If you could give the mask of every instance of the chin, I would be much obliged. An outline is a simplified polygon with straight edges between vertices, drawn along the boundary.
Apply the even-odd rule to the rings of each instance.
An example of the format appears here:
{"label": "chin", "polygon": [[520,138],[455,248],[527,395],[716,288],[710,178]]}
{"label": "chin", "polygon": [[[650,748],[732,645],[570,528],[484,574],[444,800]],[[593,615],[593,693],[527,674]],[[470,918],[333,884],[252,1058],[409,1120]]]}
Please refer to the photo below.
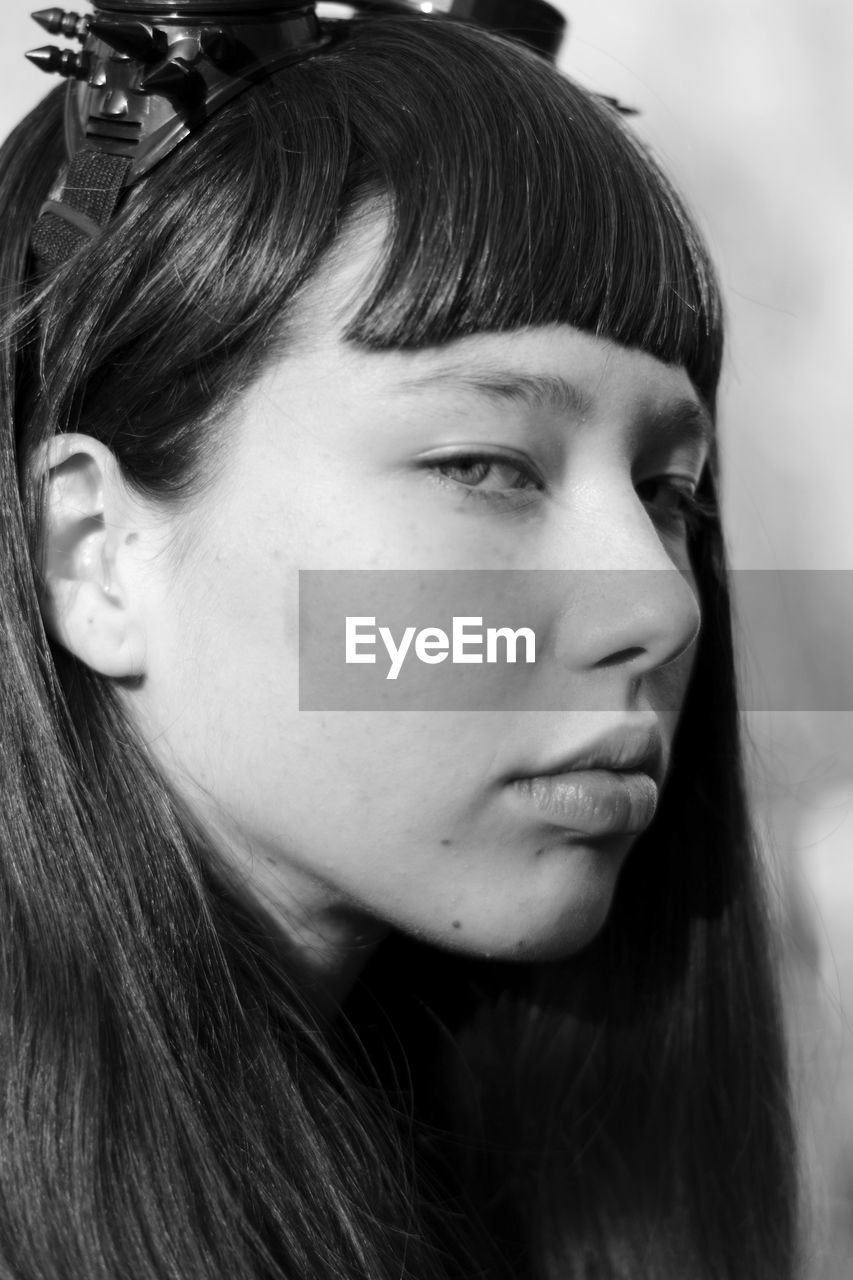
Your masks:
{"label": "chin", "polygon": [[489,920],[461,919],[459,928],[454,928],[442,937],[441,944],[459,952],[494,960],[539,963],[565,959],[577,953],[594,940],[606,922],[613,897],[611,892],[590,894],[565,906],[564,910],[556,917],[551,909],[545,917],[532,909],[523,913],[517,911],[507,918]]}

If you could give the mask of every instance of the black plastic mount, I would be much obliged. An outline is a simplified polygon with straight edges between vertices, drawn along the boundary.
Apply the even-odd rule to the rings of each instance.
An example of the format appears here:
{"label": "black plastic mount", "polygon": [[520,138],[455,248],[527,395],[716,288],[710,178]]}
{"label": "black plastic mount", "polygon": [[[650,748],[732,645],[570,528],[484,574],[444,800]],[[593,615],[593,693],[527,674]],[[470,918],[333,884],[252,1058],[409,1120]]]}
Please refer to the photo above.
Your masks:
{"label": "black plastic mount", "polygon": [[218,109],[252,83],[293,62],[301,60],[327,43],[312,3],[282,4],[235,9],[234,0],[222,8],[222,21],[214,20],[212,0],[202,5],[161,6],[154,20],[154,6],[137,0],[134,6],[99,3],[92,15],[82,18],[49,9],[34,15],[42,26],[83,40],[83,49],[76,53],[53,46],[37,50],[28,55],[36,65],[69,78],[66,114],[66,141],[69,157],[90,148],[130,160],[125,185],[130,185],[159,162]]}
{"label": "black plastic mount", "polygon": [[[83,47],[76,51],[49,45],[26,55],[42,69],[69,79],[65,137],[70,157],[88,148],[128,159],[127,186],[146,173],[222,106],[253,83],[288,65],[305,59],[328,43],[327,26],[319,20],[313,0],[177,0],[96,0],[93,13],[81,15],[58,8],[41,10],[32,16],[47,32],[78,41]],[[388,12],[444,15],[465,20],[522,41],[550,60],[555,58],[567,24],[561,13],[545,0],[353,0],[353,15]]]}

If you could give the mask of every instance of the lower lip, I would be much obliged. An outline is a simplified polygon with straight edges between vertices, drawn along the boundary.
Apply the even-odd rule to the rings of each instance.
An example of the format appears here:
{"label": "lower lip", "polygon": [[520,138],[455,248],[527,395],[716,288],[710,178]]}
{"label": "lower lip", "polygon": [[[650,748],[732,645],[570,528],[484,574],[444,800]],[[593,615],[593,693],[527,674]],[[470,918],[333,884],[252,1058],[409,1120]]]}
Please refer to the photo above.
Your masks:
{"label": "lower lip", "polygon": [[653,778],[646,773],[597,769],[572,771],[564,774],[540,776],[518,780],[512,784],[513,791],[529,801],[549,822],[565,829],[592,836],[640,833],[649,826],[654,815],[658,799],[658,788]]}

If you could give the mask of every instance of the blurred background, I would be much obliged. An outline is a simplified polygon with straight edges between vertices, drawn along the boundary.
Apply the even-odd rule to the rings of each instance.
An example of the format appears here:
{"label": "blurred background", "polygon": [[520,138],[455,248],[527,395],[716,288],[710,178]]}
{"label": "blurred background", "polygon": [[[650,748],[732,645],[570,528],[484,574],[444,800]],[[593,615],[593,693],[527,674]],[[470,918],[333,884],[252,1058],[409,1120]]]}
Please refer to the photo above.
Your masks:
{"label": "blurred background", "polygon": [[[776,884],[791,1036],[810,1177],[812,1226],[808,1280],[848,1280],[853,1274],[853,613],[853,106],[853,3],[838,0],[558,0],[571,25],[561,62],[564,69],[588,87],[640,109],[634,127],[655,150],[694,208],[720,267],[729,313],[729,346],[720,413],[726,519],[735,577],[752,793]],[[24,50],[49,42],[27,15],[47,1],[4,0],[5,37],[0,46],[0,128],[4,135],[50,85],[23,57]]]}

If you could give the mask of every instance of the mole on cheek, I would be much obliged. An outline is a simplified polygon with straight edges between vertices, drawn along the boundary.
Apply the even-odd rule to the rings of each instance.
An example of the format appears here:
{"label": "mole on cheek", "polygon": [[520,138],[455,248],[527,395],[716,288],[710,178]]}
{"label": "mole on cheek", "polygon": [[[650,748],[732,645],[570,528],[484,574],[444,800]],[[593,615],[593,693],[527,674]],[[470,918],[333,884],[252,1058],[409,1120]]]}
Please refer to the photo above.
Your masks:
{"label": "mole on cheek", "polygon": [[452,840],[448,838],[444,838],[440,842],[443,847],[452,847]]}
{"label": "mole on cheek", "polygon": [[461,922],[455,919],[452,923],[454,929],[457,930],[461,929]]}

